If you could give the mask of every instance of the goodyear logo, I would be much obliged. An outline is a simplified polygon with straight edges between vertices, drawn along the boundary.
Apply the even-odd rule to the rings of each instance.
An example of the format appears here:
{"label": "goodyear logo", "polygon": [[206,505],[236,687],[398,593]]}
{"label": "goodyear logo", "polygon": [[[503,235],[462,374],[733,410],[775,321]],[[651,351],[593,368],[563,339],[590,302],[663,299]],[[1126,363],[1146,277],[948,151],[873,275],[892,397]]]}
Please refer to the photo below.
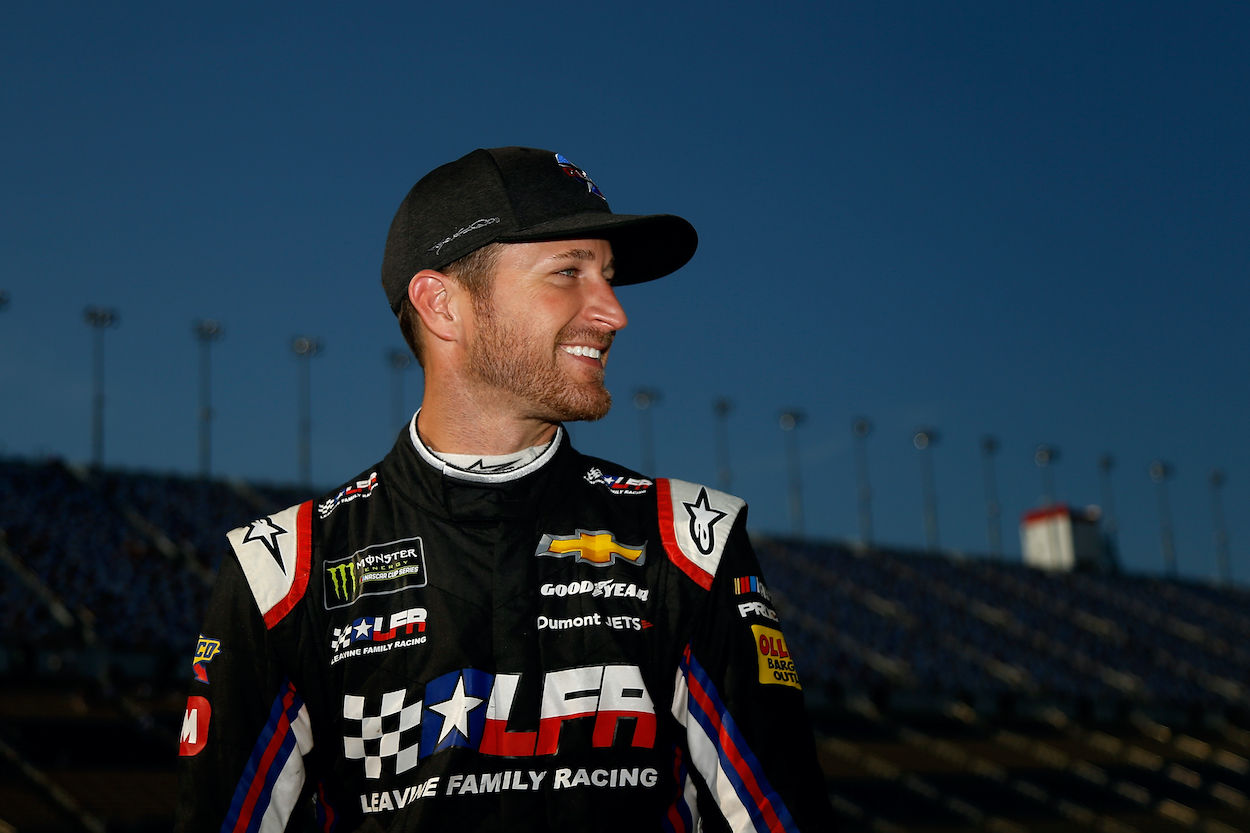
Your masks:
{"label": "goodyear logo", "polygon": [[755,639],[759,668],[759,682],[763,684],[785,685],[801,689],[794,666],[783,635],[780,630],[760,625],[752,625],[751,629]]}
{"label": "goodyear logo", "polygon": [[544,534],[536,551],[537,556],[573,556],[576,561],[602,567],[607,566],[619,559],[639,565],[645,564],[645,543],[637,546],[627,546],[619,543],[609,531],[593,531],[577,530],[573,535]]}
{"label": "goodyear logo", "polygon": [[424,587],[427,581],[422,539],[417,537],[365,547],[347,558],[326,562],[323,574],[325,608],[331,610],[348,606],[361,597],[391,594],[410,587]]}
{"label": "goodyear logo", "polygon": [[220,651],[220,641],[204,637],[200,635],[198,640],[192,668],[195,679],[205,684],[209,682],[205,665],[213,659]]}

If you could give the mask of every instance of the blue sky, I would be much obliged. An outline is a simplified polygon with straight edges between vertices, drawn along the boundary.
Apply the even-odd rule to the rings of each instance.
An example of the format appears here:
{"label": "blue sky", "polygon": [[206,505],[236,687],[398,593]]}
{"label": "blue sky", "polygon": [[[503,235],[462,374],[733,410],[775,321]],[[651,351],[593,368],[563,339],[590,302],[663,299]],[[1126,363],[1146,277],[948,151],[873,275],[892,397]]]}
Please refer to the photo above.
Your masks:
{"label": "blue sky", "polygon": [[[1160,572],[1158,514],[1148,464],[1162,457],[1178,472],[1169,485],[1181,573],[1203,578],[1216,574],[1207,471],[1222,466],[1236,579],[1250,583],[1250,468],[1245,279],[1250,270],[1250,62],[1246,61],[1250,11],[1243,3],[697,4],[402,4],[126,4],[125,8],[47,2],[8,9],[0,33],[0,285],[13,299],[0,316],[0,445],[8,455],[90,458],[90,334],[81,317],[87,303],[117,307],[121,326],[107,333],[107,463],[131,468],[193,472],[197,466],[195,318],[221,319],[227,335],[214,349],[215,471],[274,482],[296,480],[294,335],[319,336],[326,348],[313,364],[313,480],[329,488],[380,458],[394,438],[386,351],[403,346],[377,281],[383,240],[394,207],[421,174],[476,147],[521,144],[558,150],[589,172],[620,213],[678,212],[700,229],[701,251],[682,273],[619,293],[632,321],[617,342],[608,378],[619,404],[603,422],[572,428],[581,450],[640,466],[635,388],[661,389],[654,415],[659,474],[715,483],[711,400],[729,395],[734,489],[748,500],[755,529],[787,531],[781,408],[802,407],[810,418],[799,430],[808,534],[826,539],[856,536],[850,421],[862,413],[875,423],[869,446],[877,538],[904,546],[923,543],[919,465],[910,435],[924,424],[943,433],[934,453],[942,545],[977,554],[987,549],[978,440],[990,432],[1003,444],[997,461],[1008,553],[1019,556],[1015,522],[1042,494],[1034,448],[1056,445],[1058,496],[1079,505],[1098,502],[1097,456],[1112,452],[1123,557],[1130,570]],[[407,374],[408,406],[419,403],[420,374]]]}

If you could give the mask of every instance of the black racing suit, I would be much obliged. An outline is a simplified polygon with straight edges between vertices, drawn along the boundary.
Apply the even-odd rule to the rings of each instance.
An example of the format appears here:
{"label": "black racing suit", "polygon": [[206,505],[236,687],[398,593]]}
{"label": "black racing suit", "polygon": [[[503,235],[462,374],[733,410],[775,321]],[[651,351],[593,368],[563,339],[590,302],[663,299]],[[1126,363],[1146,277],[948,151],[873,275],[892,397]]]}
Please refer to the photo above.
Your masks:
{"label": "black racing suit", "polygon": [[832,824],[799,683],[745,528],[745,506],[739,498],[679,480],[652,480],[574,451],[561,431],[540,458],[504,474],[448,468],[421,445],[411,426],[384,461],[327,498],[293,507],[230,532],[234,553],[223,561],[193,665],[195,675],[182,730],[178,831],[261,831],[295,829],[313,795],[317,822],[325,830],[465,831],[692,830],[817,830]]}

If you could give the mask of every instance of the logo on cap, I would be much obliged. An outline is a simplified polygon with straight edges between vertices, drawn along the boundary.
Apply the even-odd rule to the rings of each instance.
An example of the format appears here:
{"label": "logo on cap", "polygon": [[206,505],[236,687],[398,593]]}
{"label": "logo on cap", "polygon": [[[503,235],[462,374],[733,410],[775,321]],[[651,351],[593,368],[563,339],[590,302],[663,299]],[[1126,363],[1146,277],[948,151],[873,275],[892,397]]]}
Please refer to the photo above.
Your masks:
{"label": "logo on cap", "polygon": [[564,171],[567,176],[580,182],[587,187],[588,191],[606,201],[606,198],[585,171],[576,166],[561,154],[556,153],[555,156],[557,162]]}

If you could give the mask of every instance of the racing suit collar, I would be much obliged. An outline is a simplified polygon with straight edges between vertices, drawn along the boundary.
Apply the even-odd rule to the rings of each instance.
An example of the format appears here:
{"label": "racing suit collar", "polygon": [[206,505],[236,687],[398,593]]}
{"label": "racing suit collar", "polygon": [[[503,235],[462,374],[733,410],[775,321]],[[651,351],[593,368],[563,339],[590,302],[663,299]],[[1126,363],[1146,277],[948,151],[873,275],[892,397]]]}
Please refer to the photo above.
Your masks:
{"label": "racing suit collar", "polygon": [[[543,450],[527,462],[517,467],[500,470],[493,466],[485,465],[480,461],[477,467],[464,468],[452,464],[426,446],[420,438],[417,429],[419,410],[411,419],[408,429],[409,437],[413,446],[424,461],[447,477],[480,484],[499,484],[522,478],[535,472],[549,462],[555,455],[564,433],[563,427],[558,425],[555,435]],[[522,457],[526,452],[521,452],[515,457]]]}
{"label": "racing suit collar", "polygon": [[549,487],[579,456],[572,448],[562,427],[549,445],[538,457],[516,470],[500,473],[465,471],[449,465],[433,454],[420,440],[415,431],[416,416],[388,456],[391,485],[424,511],[453,522],[486,523],[521,520],[540,523],[559,496]]}

